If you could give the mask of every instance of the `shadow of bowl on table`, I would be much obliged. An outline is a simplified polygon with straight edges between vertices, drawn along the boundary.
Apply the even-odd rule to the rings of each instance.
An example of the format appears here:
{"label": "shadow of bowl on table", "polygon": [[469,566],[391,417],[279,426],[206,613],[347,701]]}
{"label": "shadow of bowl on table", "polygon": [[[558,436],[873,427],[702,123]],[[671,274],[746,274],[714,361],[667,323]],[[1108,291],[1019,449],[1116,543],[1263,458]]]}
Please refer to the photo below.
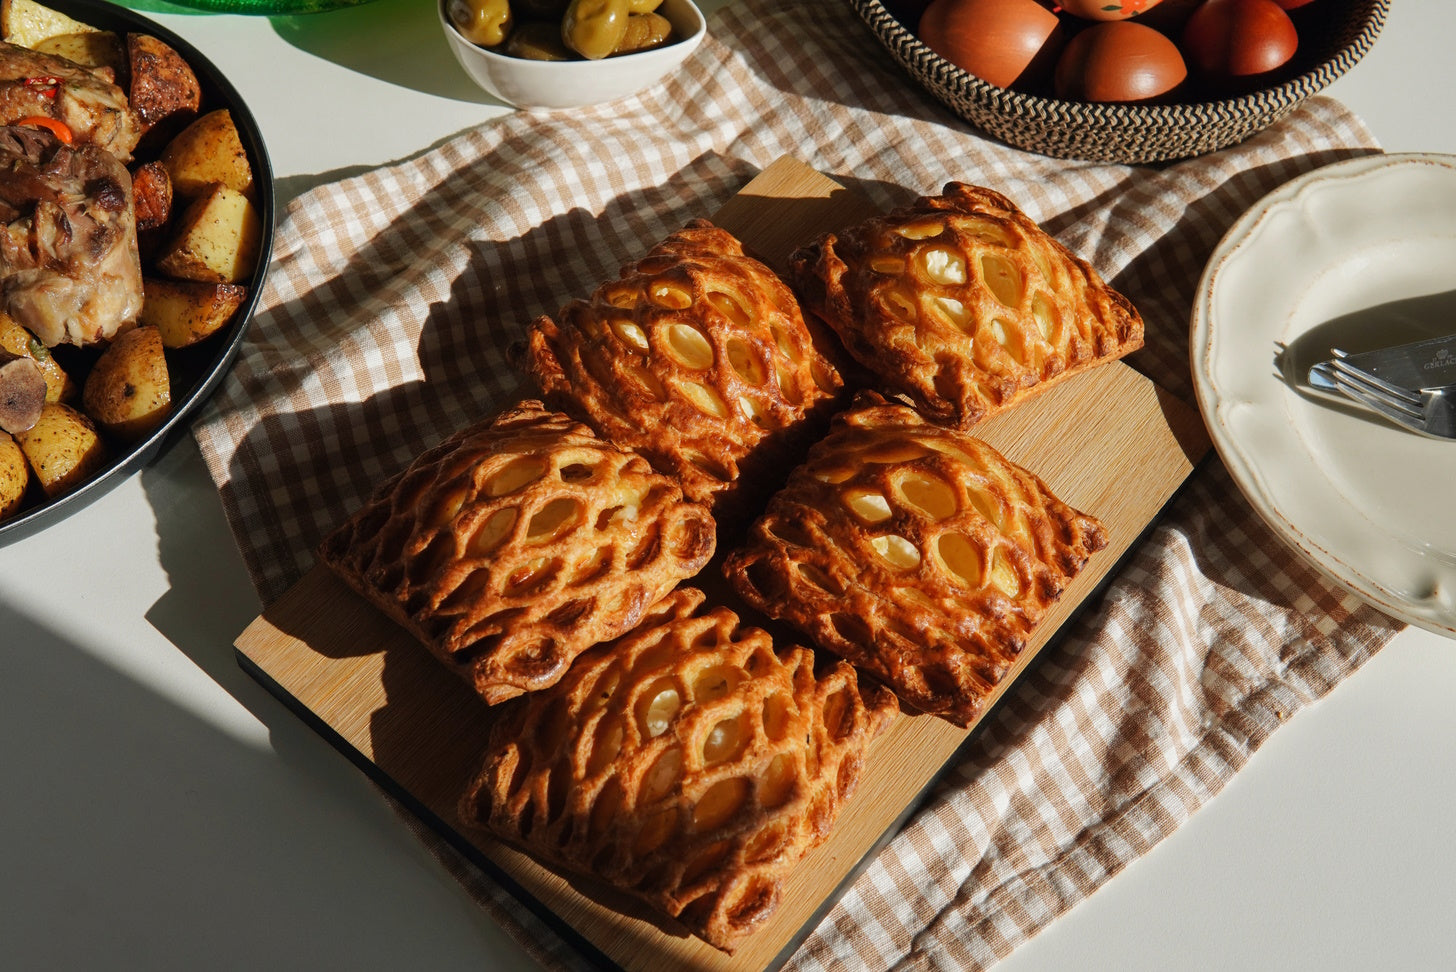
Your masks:
{"label": "shadow of bowl on table", "polygon": [[280,39],[301,51],[376,80],[426,94],[468,102],[497,103],[473,84],[454,59],[439,25],[434,0],[372,0],[367,3],[311,14],[273,16],[268,19]]}
{"label": "shadow of bowl on table", "polygon": [[[449,50],[438,21],[433,0],[372,0],[312,13],[266,15],[267,19],[281,40],[298,49],[368,77],[424,93],[465,101],[492,102],[459,68]],[[206,9],[160,0],[128,0],[126,5],[143,13],[206,16],[214,15]]]}

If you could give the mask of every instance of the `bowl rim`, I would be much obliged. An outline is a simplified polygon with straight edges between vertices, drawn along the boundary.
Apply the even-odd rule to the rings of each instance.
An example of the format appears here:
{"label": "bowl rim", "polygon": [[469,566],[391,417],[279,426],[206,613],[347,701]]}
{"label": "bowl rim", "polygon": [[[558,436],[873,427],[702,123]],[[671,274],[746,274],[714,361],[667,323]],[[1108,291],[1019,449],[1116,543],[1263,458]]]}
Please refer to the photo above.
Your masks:
{"label": "bowl rim", "polygon": [[707,27],[706,16],[693,0],[663,0],[658,10],[672,5],[691,18],[692,31],[677,41],[659,47],[596,59],[549,61],[515,57],[476,44],[461,34],[446,12],[446,6],[451,0],[438,0],[435,4],[440,23],[451,40],[479,55],[488,63],[507,65],[526,71],[550,71],[560,73],[588,74],[628,62],[640,63],[650,58],[687,57],[705,37]]}
{"label": "bowl rim", "polygon": [[158,428],[109,458],[99,472],[70,492],[30,505],[0,524],[0,547],[30,536],[91,504],[152,462],[172,440],[188,431],[197,411],[215,392],[238,355],[265,285],[271,261],[276,218],[272,165],[257,120],[236,88],[210,59],[182,37],[139,12],[102,0],[46,0],[46,6],[93,26],[122,33],[149,33],[173,47],[196,73],[208,104],[229,109],[252,165],[262,234],[257,263],[246,283],[247,295],[224,332],[209,339],[222,342],[181,399],[174,398],[172,411]]}

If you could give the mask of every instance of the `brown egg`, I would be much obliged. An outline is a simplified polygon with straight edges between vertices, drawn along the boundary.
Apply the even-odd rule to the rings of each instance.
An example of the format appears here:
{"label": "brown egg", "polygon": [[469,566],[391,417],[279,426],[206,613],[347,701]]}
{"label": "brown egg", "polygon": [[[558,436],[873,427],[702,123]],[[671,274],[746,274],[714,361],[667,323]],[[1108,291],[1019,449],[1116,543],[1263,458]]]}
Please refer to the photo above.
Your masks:
{"label": "brown egg", "polygon": [[932,0],[919,21],[918,37],[944,59],[994,85],[1005,88],[1032,86],[1049,75],[1062,43],[1060,23],[1055,13],[1035,0]]}
{"label": "brown egg", "polygon": [[1190,17],[1183,30],[1181,46],[1191,68],[1205,80],[1232,89],[1246,88],[1260,82],[1292,60],[1298,45],[1297,31],[1289,16],[1276,0],[1206,0]]}
{"label": "brown egg", "polygon": [[1067,13],[1084,19],[1100,21],[1123,20],[1142,14],[1158,5],[1162,0],[1061,0],[1060,8]]}
{"label": "brown egg", "polygon": [[1183,82],[1187,75],[1187,68],[1177,46],[1162,33],[1134,21],[1109,21],[1094,24],[1079,32],[1067,45],[1057,64],[1054,83],[1057,96],[1064,99],[1095,102],[1135,102],[1155,99],[1167,94]]}
{"label": "brown egg", "polygon": [[1200,6],[1203,0],[1163,0],[1156,7],[1138,15],[1137,22],[1153,28],[1176,40],[1181,34],[1182,28],[1195,9]]}

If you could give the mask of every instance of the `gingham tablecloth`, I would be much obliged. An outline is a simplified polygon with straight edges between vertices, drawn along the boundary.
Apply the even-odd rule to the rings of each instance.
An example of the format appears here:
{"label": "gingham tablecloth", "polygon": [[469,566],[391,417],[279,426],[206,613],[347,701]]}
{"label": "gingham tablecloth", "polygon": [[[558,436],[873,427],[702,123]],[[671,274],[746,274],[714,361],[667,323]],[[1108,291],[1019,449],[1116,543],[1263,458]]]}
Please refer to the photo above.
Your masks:
{"label": "gingham tablecloth", "polygon": [[[676,77],[638,97],[583,111],[514,114],[467,132],[418,158],[315,189],[290,203],[276,235],[274,268],[238,363],[194,430],[261,598],[274,600],[311,565],[315,543],[383,478],[455,429],[519,397],[527,386],[502,355],[530,319],[586,292],[689,218],[713,212],[764,166],[789,153],[888,207],[957,179],[1003,191],[1137,303],[1147,323],[1147,346],[1128,362],[1191,403],[1186,332],[1195,284],[1213,246],[1236,217],[1268,191],[1306,170],[1379,148],[1361,122],[1339,104],[1320,97],[1252,141],[1218,154],[1158,169],[1061,161],[1013,150],[980,136],[912,84],[839,0],[744,0],[714,16],[707,40]],[[1400,626],[1323,580],[1268,531],[1215,459],[1200,467],[1102,597],[1040,658],[987,721],[974,746],[789,961],[791,969],[974,968],[989,966],[1166,837],[1221,788],[1280,723],[1331,689],[1397,632]],[[514,906],[501,890],[424,831],[420,833],[492,915],[548,966],[579,964],[569,945]]]}

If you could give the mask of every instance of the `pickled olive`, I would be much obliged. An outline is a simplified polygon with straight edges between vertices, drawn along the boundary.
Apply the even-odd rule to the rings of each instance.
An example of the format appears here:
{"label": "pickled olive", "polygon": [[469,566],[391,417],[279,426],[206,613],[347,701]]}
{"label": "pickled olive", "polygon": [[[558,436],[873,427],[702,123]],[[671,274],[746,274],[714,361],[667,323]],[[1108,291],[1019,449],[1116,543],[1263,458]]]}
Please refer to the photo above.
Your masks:
{"label": "pickled olive", "polygon": [[666,18],[654,13],[634,14],[629,15],[627,31],[613,54],[622,54],[645,50],[662,46],[669,40],[672,28],[671,24]]}
{"label": "pickled olive", "polygon": [[629,7],[629,12],[633,14],[644,14],[653,13],[661,4],[663,0],[630,0]]}
{"label": "pickled olive", "polygon": [[572,0],[562,22],[562,39],[567,46],[589,60],[608,57],[619,45],[627,30],[630,0]]}
{"label": "pickled olive", "polygon": [[544,21],[530,21],[518,24],[507,39],[504,52],[508,55],[525,59],[555,61],[575,59],[576,55],[563,44],[559,23]]}
{"label": "pickled olive", "polygon": [[486,47],[495,47],[505,40],[512,27],[512,16],[509,0],[449,0],[447,10],[448,17],[460,33],[471,43]]}

